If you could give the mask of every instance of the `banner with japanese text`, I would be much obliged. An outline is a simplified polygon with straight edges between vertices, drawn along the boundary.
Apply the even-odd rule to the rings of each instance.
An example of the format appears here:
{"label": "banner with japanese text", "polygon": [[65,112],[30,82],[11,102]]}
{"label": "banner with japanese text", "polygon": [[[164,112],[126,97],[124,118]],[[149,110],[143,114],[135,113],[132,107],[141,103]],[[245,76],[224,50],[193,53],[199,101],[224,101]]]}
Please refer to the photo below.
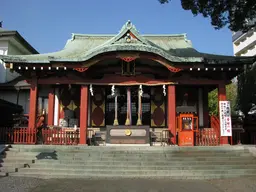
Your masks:
{"label": "banner with japanese text", "polygon": [[220,101],[219,104],[220,123],[220,126],[221,136],[232,136],[232,127],[231,116],[231,112],[230,101]]}

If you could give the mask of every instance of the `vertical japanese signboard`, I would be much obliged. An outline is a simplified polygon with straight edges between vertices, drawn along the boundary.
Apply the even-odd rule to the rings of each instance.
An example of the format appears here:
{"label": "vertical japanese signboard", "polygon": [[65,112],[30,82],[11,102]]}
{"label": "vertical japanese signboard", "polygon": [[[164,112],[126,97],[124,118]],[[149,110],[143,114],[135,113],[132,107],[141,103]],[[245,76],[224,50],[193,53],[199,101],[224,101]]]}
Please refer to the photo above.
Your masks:
{"label": "vertical japanese signboard", "polygon": [[220,126],[221,136],[232,136],[232,129],[231,114],[230,101],[220,101],[219,104],[220,123]]}

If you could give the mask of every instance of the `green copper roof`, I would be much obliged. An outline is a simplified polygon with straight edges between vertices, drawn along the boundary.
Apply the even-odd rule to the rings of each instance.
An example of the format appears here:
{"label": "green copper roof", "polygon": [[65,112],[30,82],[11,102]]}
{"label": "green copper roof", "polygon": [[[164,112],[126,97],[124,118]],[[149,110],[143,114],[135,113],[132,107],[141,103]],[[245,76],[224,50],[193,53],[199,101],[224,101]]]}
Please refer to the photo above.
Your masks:
{"label": "green copper roof", "polygon": [[231,62],[243,60],[253,59],[255,58],[241,58],[230,56],[224,56],[205,54],[199,52],[194,49],[191,42],[187,39],[185,34],[169,35],[140,35],[133,24],[129,20],[117,35],[101,35],[79,34],[73,34],[71,39],[68,40],[63,50],[56,52],[44,54],[11,56],[3,56],[0,58],[6,62],[29,63],[40,63],[63,62],[80,62],[88,60],[95,56],[103,53],[119,51],[133,51],[153,53],[162,57],[172,62],[178,63],[195,62],[201,62],[216,63],[216,59],[220,63]]}

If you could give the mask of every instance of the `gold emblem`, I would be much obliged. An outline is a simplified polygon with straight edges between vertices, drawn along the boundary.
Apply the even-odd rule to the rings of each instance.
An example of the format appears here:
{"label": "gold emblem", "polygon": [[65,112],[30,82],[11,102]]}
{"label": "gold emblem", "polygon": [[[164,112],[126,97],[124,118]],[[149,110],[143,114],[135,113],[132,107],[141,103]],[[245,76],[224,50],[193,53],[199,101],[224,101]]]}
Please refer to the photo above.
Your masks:
{"label": "gold emblem", "polygon": [[130,136],[132,134],[131,130],[127,129],[126,131],[125,129],[125,134],[126,136]]}

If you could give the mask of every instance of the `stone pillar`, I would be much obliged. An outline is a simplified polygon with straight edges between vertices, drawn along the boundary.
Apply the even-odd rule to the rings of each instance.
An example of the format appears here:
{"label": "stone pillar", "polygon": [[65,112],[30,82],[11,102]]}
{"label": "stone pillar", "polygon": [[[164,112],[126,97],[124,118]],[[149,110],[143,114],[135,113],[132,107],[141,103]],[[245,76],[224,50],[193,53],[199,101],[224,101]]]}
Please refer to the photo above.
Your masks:
{"label": "stone pillar", "polygon": [[[226,87],[224,83],[220,84],[218,86],[218,109],[220,108],[219,103],[219,101],[225,101],[226,99]],[[220,135],[220,144],[222,145],[229,144],[228,139],[228,137],[226,136],[221,137]],[[220,131],[221,133],[221,130]]]}
{"label": "stone pillar", "polygon": [[125,124],[126,125],[131,125],[131,88],[129,87],[127,87],[127,118]]}
{"label": "stone pillar", "polygon": [[37,81],[34,77],[31,82],[30,93],[30,100],[29,113],[29,117],[28,128],[31,130],[37,129],[36,128],[37,110],[37,100],[38,88]]}
{"label": "stone pillar", "polygon": [[87,144],[87,130],[88,112],[88,86],[86,85],[81,85],[81,94],[80,111],[80,144],[84,145]]}
{"label": "stone pillar", "polygon": [[54,88],[50,88],[50,90],[48,94],[48,126],[50,126],[54,125],[54,111],[55,97]]}
{"label": "stone pillar", "polygon": [[137,124],[138,126],[142,125],[142,97],[141,93],[142,91],[139,87],[138,94],[138,117]]}
{"label": "stone pillar", "polygon": [[168,85],[168,128],[171,134],[171,142],[172,144],[176,144],[176,98],[175,85]]}
{"label": "stone pillar", "polygon": [[59,125],[59,109],[60,111],[59,102],[59,88],[55,88],[54,91],[54,125],[57,126]]}
{"label": "stone pillar", "polygon": [[115,126],[119,125],[118,118],[118,96],[116,93],[115,98],[115,117],[113,125]]}

